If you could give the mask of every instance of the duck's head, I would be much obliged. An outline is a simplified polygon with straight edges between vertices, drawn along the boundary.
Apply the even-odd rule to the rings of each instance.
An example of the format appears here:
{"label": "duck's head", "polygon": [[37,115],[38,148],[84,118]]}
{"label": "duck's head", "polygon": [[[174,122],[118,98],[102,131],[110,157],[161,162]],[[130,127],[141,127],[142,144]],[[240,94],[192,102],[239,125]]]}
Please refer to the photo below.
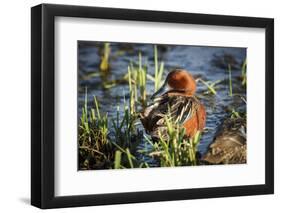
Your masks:
{"label": "duck's head", "polygon": [[164,83],[159,90],[154,93],[151,98],[152,99],[156,98],[164,94],[171,93],[187,95],[192,95],[195,93],[196,89],[196,82],[192,76],[189,72],[183,69],[175,69],[168,74]]}

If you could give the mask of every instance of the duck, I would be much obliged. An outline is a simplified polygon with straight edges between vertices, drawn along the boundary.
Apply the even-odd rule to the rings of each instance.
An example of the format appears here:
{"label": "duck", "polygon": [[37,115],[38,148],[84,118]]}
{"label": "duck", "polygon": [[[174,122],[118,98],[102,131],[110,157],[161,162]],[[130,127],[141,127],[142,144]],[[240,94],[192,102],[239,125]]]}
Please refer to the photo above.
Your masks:
{"label": "duck", "polygon": [[234,118],[230,117],[226,117],[218,127],[217,131],[213,140],[208,147],[206,152],[201,159],[203,163],[208,164],[243,164],[247,162],[247,157],[246,159],[247,154],[246,127],[246,117],[238,117]]}
{"label": "duck", "polygon": [[145,108],[140,114],[140,119],[145,130],[151,136],[153,140],[157,140],[160,138],[160,134],[163,135],[167,135],[167,126],[165,123],[165,117],[169,116],[174,122],[176,124],[183,127],[185,130],[185,136],[188,138],[193,138],[197,131],[202,132],[205,126],[206,120],[206,111],[204,106],[195,95],[196,91],[196,82],[191,73],[184,69],[173,69],[167,76],[163,84],[151,97],[152,103]]}

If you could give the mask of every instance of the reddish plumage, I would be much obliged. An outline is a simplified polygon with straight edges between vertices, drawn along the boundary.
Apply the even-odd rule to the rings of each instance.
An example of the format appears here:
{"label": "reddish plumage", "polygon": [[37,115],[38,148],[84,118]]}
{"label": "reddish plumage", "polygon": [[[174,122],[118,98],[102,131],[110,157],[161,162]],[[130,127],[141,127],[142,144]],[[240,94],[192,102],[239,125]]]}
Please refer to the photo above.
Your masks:
{"label": "reddish plumage", "polygon": [[191,74],[184,70],[182,70],[176,69],[178,70],[174,70],[169,73],[166,78],[167,80],[167,82],[170,87],[171,88],[177,90],[185,90],[185,94],[183,95],[188,95],[193,96],[196,91],[196,82],[192,76]]}
{"label": "reddish plumage", "polygon": [[190,73],[185,70],[177,69],[170,72],[167,77],[164,84],[152,97],[154,99],[152,104],[147,107],[141,114],[141,120],[144,127],[151,136],[157,138],[160,130],[163,133],[166,129],[164,121],[165,114],[167,116],[169,109],[171,114],[175,121],[183,126],[186,130],[186,135],[189,137],[193,137],[197,131],[201,131],[204,129],[206,120],[206,114],[204,106],[200,102],[195,96],[196,86],[196,82]]}
{"label": "reddish plumage", "polygon": [[188,120],[188,121],[184,123],[184,126],[186,130],[186,135],[190,137],[193,137],[196,133],[198,131],[202,131],[204,129],[206,120],[206,116],[205,107],[201,104],[200,104],[198,109],[195,115]]}

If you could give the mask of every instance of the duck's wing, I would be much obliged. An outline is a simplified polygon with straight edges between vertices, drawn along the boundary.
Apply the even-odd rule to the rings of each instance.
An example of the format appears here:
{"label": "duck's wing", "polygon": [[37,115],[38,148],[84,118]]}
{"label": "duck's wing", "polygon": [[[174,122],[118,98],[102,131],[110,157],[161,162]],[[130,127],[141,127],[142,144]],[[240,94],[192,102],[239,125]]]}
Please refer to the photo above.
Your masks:
{"label": "duck's wing", "polygon": [[187,121],[193,116],[196,111],[198,107],[198,101],[194,97],[180,96],[179,95],[169,96],[168,95],[163,97],[162,98],[159,102],[157,110],[158,111],[157,113],[160,119],[158,120],[157,124],[163,124],[166,116],[166,117],[171,119],[174,123],[179,124],[183,124]]}
{"label": "duck's wing", "polygon": [[175,123],[181,125],[193,117],[196,113],[201,103],[194,97],[190,97],[179,95],[170,95],[166,94],[156,99],[148,106],[146,108],[140,115],[140,119],[142,123],[148,134],[150,134],[152,138],[158,139],[160,133],[163,137],[167,137],[167,131],[166,118],[171,119]]}

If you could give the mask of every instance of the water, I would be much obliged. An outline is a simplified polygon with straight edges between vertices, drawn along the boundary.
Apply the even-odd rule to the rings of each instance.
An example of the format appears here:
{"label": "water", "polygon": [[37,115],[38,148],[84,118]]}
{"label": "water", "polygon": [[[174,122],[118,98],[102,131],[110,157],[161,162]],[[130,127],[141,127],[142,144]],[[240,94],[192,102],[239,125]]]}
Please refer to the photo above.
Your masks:
{"label": "water", "polygon": [[[204,133],[198,148],[200,153],[203,154],[213,139],[218,125],[227,116],[232,109],[241,109],[245,110],[246,106],[239,96],[246,96],[246,90],[241,84],[241,66],[246,57],[246,48],[214,47],[195,46],[171,45],[158,45],[158,53],[159,61],[164,61],[165,65],[165,72],[164,76],[166,77],[167,73],[174,68],[184,68],[191,72],[195,79],[199,77],[206,81],[212,81],[223,80],[216,86],[217,95],[206,95],[202,94],[208,89],[201,83],[197,83],[197,94],[205,106],[207,113],[207,119],[206,124],[207,132]],[[127,68],[130,61],[138,61],[138,52],[142,53],[143,64],[147,64],[148,68],[148,73],[154,76],[154,55],[153,50],[154,46],[151,44],[136,44],[110,43],[111,52],[110,57],[110,75],[100,77],[89,77],[99,72],[100,54],[102,43],[94,42],[79,42],[78,55],[79,72],[78,111],[79,118],[81,114],[81,109],[84,103],[85,93],[86,86],[89,100],[95,95],[101,104],[101,111],[108,113],[109,117],[114,118],[116,115],[116,107],[118,104],[122,110],[124,99],[129,100],[129,89],[127,84],[119,84],[110,89],[104,89],[102,83],[106,80],[114,80],[122,78],[127,72]],[[230,64],[232,69],[232,83],[234,96],[229,97],[228,74],[228,64]],[[148,80],[147,92],[149,97],[153,93],[154,89],[154,82]],[[144,142],[139,145],[140,149],[149,149],[148,145]],[[142,129],[142,125],[138,125],[138,129]],[[140,158],[146,157],[141,155]],[[92,102],[89,102],[90,107]]]}

